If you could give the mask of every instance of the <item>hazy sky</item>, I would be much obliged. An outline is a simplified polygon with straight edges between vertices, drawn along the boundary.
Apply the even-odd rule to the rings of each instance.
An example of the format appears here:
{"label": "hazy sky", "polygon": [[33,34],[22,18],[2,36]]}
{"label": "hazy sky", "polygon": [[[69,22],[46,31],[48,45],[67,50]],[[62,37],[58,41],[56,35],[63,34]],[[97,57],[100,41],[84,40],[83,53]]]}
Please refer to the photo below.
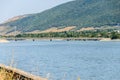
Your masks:
{"label": "hazy sky", "polygon": [[72,0],[0,0],[0,23],[12,17],[19,15],[28,14],[41,12],[45,10],[53,7],[66,2],[70,1]]}

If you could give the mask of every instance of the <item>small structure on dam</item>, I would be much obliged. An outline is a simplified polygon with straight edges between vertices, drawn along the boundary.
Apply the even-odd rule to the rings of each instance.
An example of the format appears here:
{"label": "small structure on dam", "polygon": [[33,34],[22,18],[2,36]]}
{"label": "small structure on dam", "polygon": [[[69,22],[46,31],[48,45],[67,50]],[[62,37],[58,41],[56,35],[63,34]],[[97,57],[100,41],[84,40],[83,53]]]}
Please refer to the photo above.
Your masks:
{"label": "small structure on dam", "polygon": [[[12,76],[12,78],[13,80],[47,80],[46,78],[41,78],[42,77],[36,76],[29,73],[23,71],[15,68],[13,68],[9,66],[5,66],[6,65],[0,64],[0,78],[2,78],[2,77],[6,79],[2,79],[2,80],[9,80],[5,78],[6,76],[4,75],[5,72],[7,74],[7,77],[8,75]],[[13,74],[11,75],[11,74]],[[1,80],[1,79],[0,79]],[[10,79],[11,80],[11,79]]]}

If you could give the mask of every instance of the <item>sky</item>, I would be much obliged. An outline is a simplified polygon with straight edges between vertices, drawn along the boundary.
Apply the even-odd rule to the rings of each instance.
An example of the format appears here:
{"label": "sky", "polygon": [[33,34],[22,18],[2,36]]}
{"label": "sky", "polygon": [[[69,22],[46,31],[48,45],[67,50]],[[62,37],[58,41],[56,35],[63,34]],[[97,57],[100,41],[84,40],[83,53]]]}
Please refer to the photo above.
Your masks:
{"label": "sky", "polygon": [[66,2],[72,1],[70,0],[0,0],[0,23],[1,23],[9,19],[9,18],[13,18],[12,17],[25,14],[38,13],[51,8]]}

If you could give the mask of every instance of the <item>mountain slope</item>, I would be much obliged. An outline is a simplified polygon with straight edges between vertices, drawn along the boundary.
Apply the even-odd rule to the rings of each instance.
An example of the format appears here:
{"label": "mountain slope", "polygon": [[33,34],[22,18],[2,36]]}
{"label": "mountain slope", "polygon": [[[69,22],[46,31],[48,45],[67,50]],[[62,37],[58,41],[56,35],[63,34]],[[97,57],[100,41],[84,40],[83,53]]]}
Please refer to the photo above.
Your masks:
{"label": "mountain slope", "polygon": [[40,30],[44,30],[52,27],[69,26],[76,26],[77,29],[84,27],[90,27],[88,26],[97,27],[107,25],[117,25],[115,24],[120,23],[120,1],[118,0],[74,0],[76,1],[71,1],[67,3],[57,6],[51,9],[45,11],[41,13],[33,14],[31,14],[25,17],[12,21],[6,22],[8,23],[1,24],[1,26],[8,26],[12,27],[17,26],[17,30],[22,31],[29,31]]}

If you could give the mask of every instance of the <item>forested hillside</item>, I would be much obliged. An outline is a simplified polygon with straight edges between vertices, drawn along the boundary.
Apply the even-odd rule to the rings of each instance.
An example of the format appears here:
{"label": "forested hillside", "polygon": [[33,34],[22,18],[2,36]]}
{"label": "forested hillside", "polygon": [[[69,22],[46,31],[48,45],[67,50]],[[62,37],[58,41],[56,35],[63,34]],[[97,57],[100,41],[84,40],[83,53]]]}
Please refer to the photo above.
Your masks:
{"label": "forested hillside", "polygon": [[27,16],[14,21],[6,22],[8,23],[1,24],[1,26],[8,26],[12,27],[17,26],[17,30],[22,31],[29,31],[40,30],[44,30],[53,27],[58,27],[63,26],[61,27],[68,26],[76,26],[77,29],[84,27],[98,27],[106,25],[117,25],[115,24],[120,23],[120,0],[74,0],[76,1],[71,1],[55,7],[51,9],[45,11],[41,13],[33,14],[31,14]]}

